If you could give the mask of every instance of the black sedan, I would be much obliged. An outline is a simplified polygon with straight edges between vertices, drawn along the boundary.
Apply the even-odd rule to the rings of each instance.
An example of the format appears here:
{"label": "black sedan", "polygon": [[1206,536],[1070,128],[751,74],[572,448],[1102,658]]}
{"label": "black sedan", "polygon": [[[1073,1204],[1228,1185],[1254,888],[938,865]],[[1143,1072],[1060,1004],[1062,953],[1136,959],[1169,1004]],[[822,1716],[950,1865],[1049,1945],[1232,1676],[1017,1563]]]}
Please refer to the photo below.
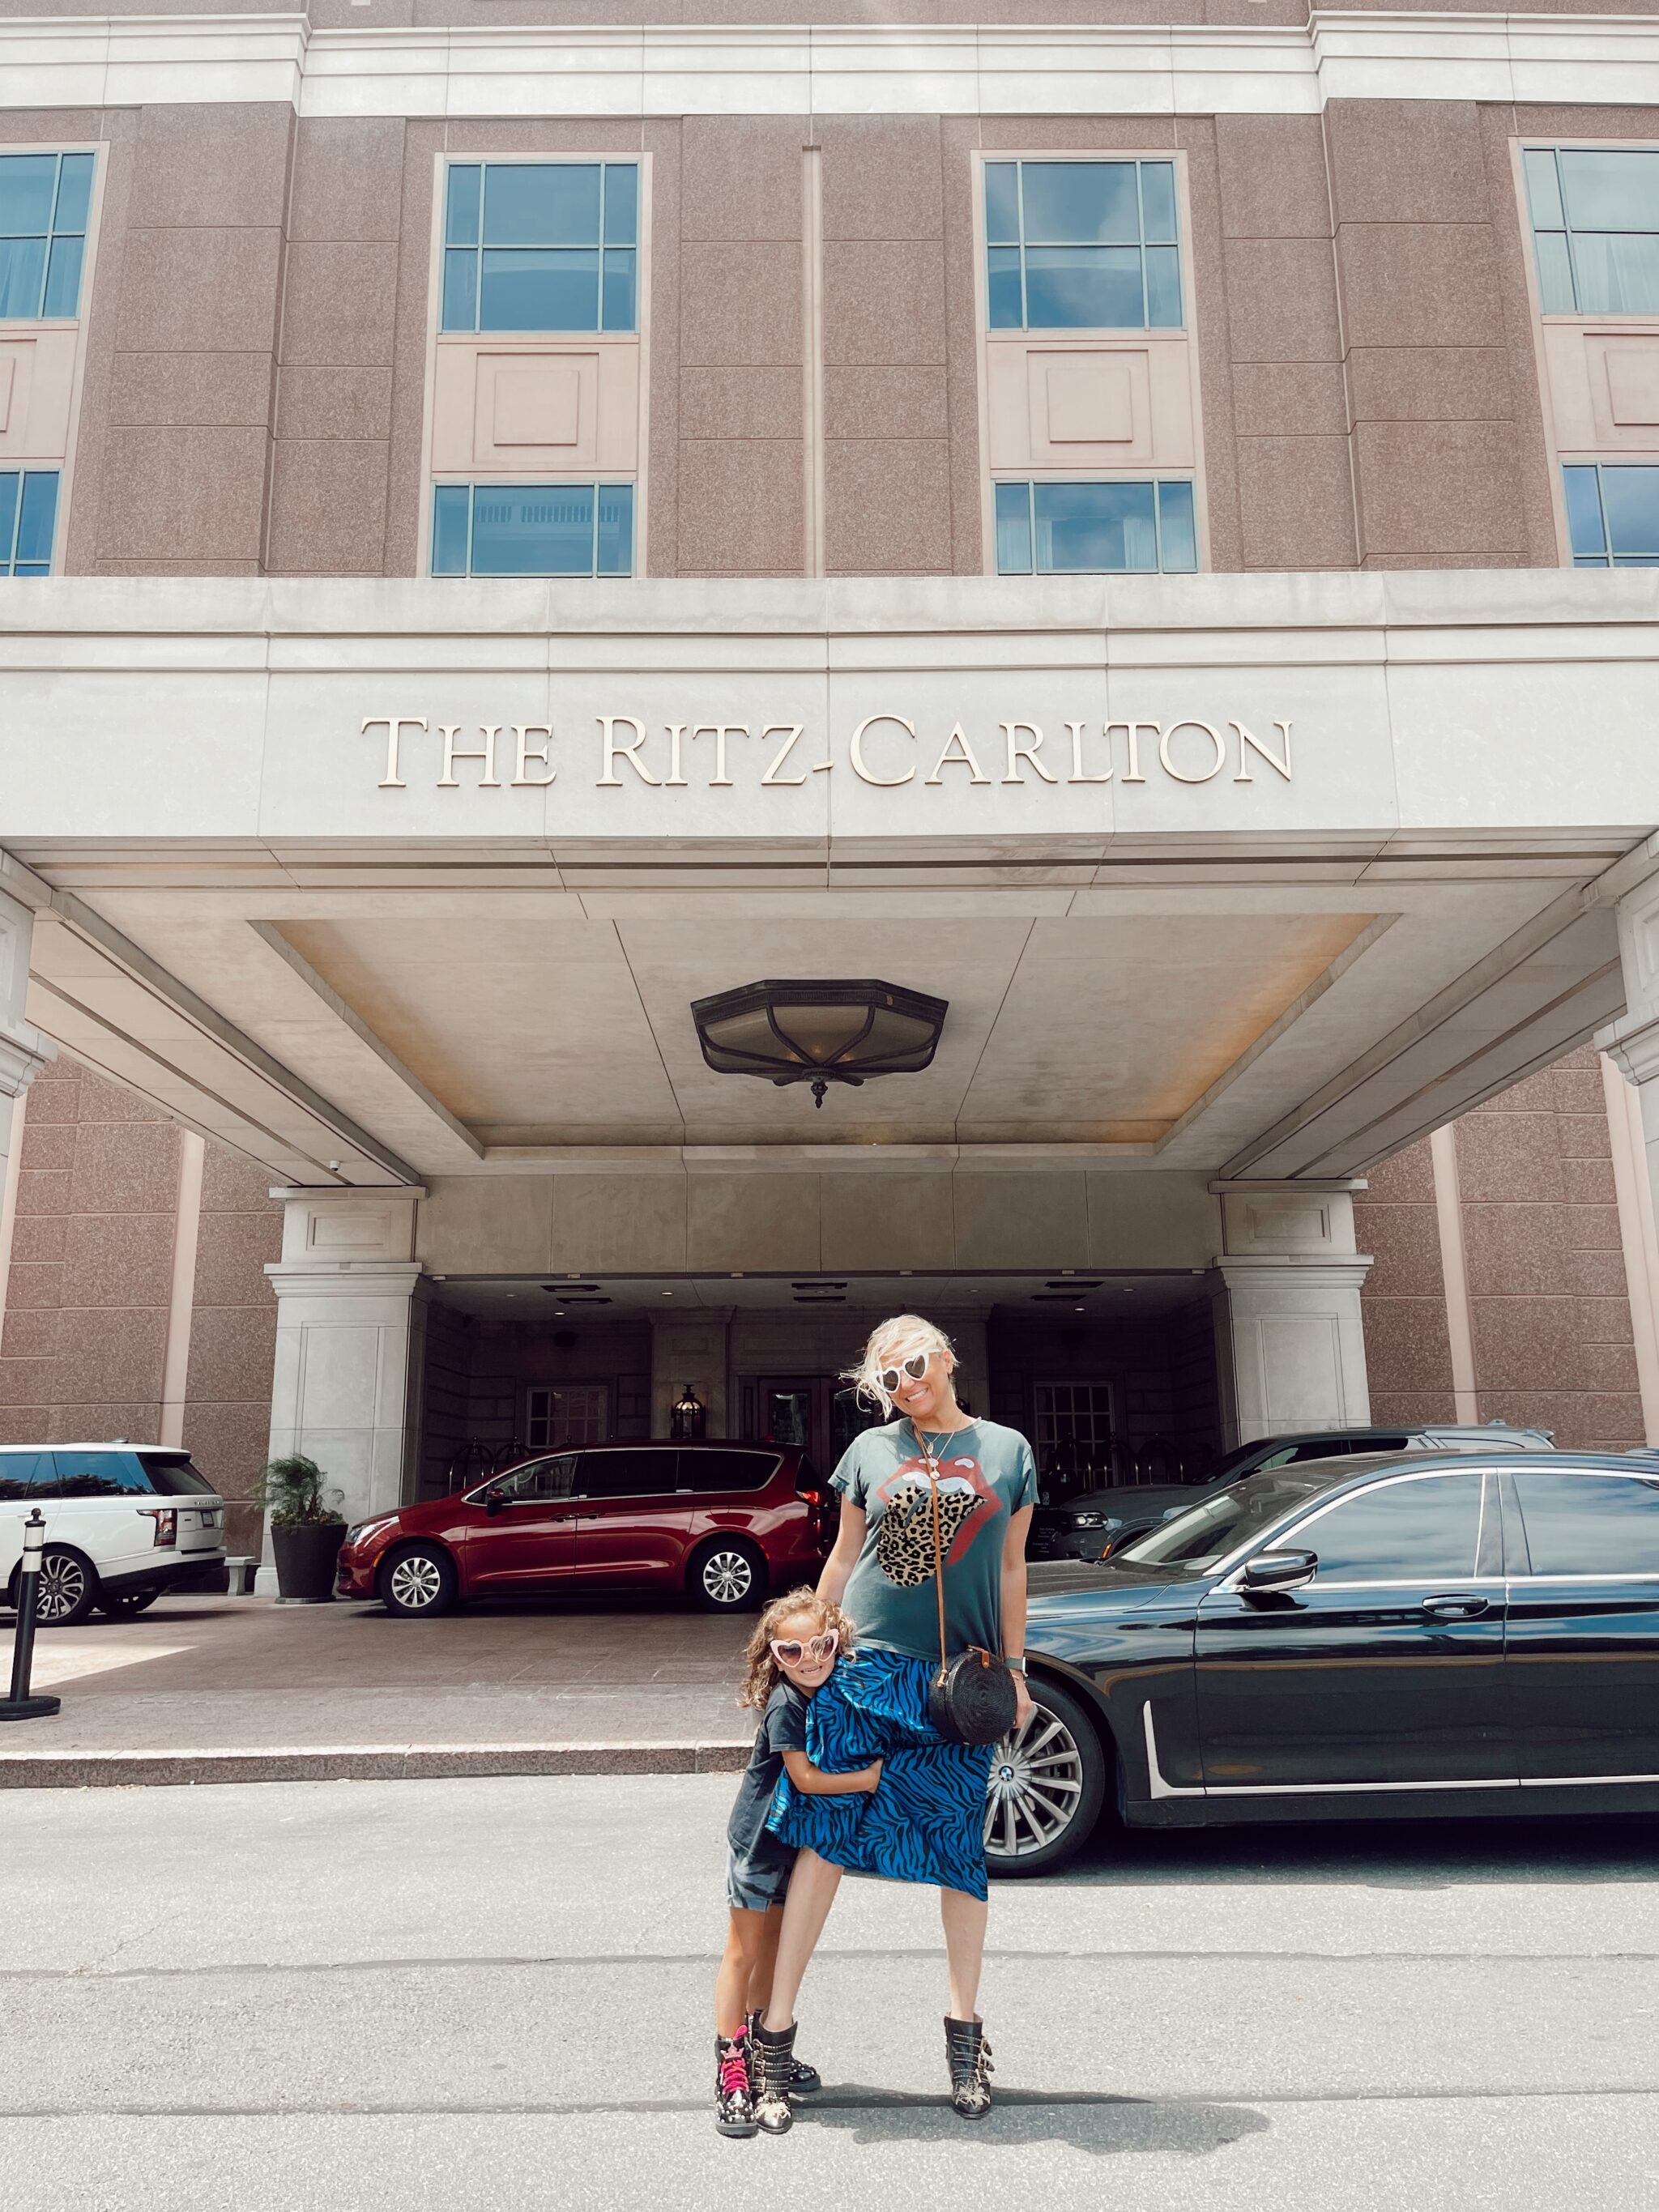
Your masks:
{"label": "black sedan", "polygon": [[995,1749],[985,1827],[988,1867],[997,1874],[1043,1873],[1066,1862],[1089,1836],[1109,1796],[1131,1826],[1174,1826],[1298,1819],[1659,1810],[1659,1471],[1638,1460],[1570,1454],[1456,1460],[1436,1452],[1381,1455],[1276,1468],[1211,1492],[1103,1564],[1033,1569],[1027,1643],[1035,1717]]}

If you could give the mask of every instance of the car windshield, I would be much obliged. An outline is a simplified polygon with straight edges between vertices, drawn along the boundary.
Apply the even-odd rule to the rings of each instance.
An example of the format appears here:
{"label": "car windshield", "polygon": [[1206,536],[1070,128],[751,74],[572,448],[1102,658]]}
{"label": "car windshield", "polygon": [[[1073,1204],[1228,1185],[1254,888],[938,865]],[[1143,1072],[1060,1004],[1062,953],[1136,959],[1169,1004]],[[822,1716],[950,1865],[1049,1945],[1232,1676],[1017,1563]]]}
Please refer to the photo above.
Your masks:
{"label": "car windshield", "polygon": [[1345,1468],[1305,1467],[1277,1468],[1247,1477],[1226,1487],[1212,1491],[1192,1506],[1124,1548],[1116,1558],[1129,1563],[1168,1565],[1189,1574],[1204,1571],[1294,1506],[1344,1477]]}

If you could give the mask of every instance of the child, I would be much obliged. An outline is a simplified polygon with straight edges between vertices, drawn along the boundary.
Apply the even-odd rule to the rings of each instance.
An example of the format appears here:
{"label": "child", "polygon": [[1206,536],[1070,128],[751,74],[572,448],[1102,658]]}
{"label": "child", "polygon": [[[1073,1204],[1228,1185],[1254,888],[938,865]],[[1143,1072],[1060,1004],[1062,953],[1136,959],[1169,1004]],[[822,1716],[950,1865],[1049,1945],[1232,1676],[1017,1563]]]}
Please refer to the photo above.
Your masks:
{"label": "child", "polygon": [[[781,1923],[783,1901],[796,1851],[771,1835],[764,1825],[774,1794],[784,1771],[796,1789],[810,1796],[872,1792],[881,1778],[879,1760],[855,1772],[828,1774],[813,1766],[805,1753],[807,1707],[813,1693],[828,1680],[840,1654],[850,1651],[854,1627],[842,1610],[804,1586],[768,1604],[745,1649],[746,1670],[738,1703],[762,1710],[762,1719],[728,1826],[728,1936],[716,1981],[716,2127],[725,2136],[751,2136],[758,2130],[750,2094],[750,2050],[754,2025],[768,2002]],[[796,2060],[790,2089],[804,2094],[821,2087],[817,2071]]]}

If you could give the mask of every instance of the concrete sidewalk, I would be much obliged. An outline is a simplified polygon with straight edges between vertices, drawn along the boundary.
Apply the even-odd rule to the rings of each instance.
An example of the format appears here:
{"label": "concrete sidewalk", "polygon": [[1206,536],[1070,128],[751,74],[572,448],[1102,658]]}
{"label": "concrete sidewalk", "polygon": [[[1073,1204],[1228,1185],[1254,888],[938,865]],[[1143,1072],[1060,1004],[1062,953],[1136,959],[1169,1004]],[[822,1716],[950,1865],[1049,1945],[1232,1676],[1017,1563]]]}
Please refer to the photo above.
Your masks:
{"label": "concrete sidewalk", "polygon": [[[419,1623],[392,1619],[376,1605],[279,1606],[270,1600],[176,1597],[127,1623],[94,1618],[72,1629],[40,1633],[32,1686],[63,1698],[59,1716],[0,1729],[0,1788],[434,1776],[693,1772],[734,1768],[745,1761],[754,1724],[734,1704],[741,1650],[750,1623],[623,1600],[577,1612],[502,1605]],[[0,1675],[9,1680],[9,1620],[0,1625]]]}

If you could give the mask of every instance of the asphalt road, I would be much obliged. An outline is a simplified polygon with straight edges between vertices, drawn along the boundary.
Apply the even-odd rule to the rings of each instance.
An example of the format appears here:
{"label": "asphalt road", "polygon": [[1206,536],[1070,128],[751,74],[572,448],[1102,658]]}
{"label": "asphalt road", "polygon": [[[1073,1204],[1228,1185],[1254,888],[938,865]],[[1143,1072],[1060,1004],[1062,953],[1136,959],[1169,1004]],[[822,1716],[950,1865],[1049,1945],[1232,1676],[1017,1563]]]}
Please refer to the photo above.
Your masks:
{"label": "asphalt road", "polygon": [[1119,1839],[1064,1879],[995,1887],[984,2001],[1002,2100],[988,2124],[970,2130],[941,2105],[943,1978],[932,1893],[848,1883],[803,1997],[800,2049],[823,2068],[828,2092],[782,2141],[726,2142],[713,2132],[708,2098],[713,1957],[723,1931],[723,1835],[729,1777],[282,1784],[10,1794],[0,1803],[0,2189],[7,2211],[463,2212],[521,2207],[981,2208],[1348,2208],[1616,2212],[1659,2204],[1659,1824],[1377,1826]]}

